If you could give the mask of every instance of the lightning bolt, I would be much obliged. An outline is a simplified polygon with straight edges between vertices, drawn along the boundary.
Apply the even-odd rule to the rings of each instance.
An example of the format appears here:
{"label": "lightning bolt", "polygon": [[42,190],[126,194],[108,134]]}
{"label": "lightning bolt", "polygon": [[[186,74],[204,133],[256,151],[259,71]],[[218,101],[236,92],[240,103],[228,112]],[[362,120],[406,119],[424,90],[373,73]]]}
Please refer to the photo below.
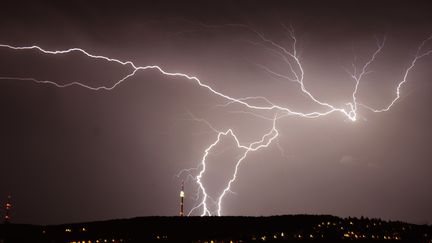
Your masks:
{"label": "lightning bolt", "polygon": [[[293,27],[281,25],[291,39],[291,47],[287,48],[268,38],[264,34],[244,25],[230,25],[238,27],[246,28],[256,35],[258,40],[248,42],[254,45],[262,46],[269,52],[279,57],[286,65],[288,74],[279,73],[261,64],[254,64],[274,77],[298,84],[301,92],[319,107],[321,111],[305,112],[297,111],[289,107],[274,104],[268,98],[260,96],[250,97],[233,97],[213,88],[196,77],[183,73],[166,71],[162,67],[154,65],[140,66],[131,61],[126,61],[101,55],[92,54],[80,48],[72,48],[64,50],[48,50],[36,45],[23,47],[4,44],[0,44],[0,48],[4,48],[19,51],[37,51],[43,54],[52,55],[65,55],[75,52],[79,53],[88,58],[115,63],[131,69],[129,73],[120,78],[112,86],[92,86],[76,81],[63,84],[54,81],[40,80],[30,77],[0,77],[0,80],[12,80],[29,81],[41,84],[53,85],[58,88],[65,88],[76,86],[95,91],[105,90],[110,91],[114,89],[119,85],[135,75],[138,71],[155,70],[163,75],[187,79],[195,82],[198,86],[227,101],[222,107],[238,104],[249,110],[239,112],[250,114],[271,121],[271,129],[262,135],[260,139],[245,145],[240,140],[231,128],[221,132],[204,119],[192,117],[196,121],[205,123],[216,135],[216,139],[204,151],[200,162],[196,168],[186,169],[179,172],[178,177],[185,173],[196,182],[198,187],[196,199],[198,203],[189,211],[190,216],[195,210],[202,209],[201,216],[222,215],[224,198],[231,190],[231,186],[236,180],[240,166],[249,154],[269,146],[280,135],[276,124],[282,117],[293,116],[305,118],[316,118],[329,115],[336,111],[353,122],[357,120],[359,106],[376,113],[388,111],[400,98],[400,91],[402,87],[408,80],[409,73],[414,69],[416,63],[421,59],[432,54],[432,50],[424,50],[427,43],[432,40],[432,36],[424,40],[418,47],[415,55],[396,88],[395,97],[383,108],[375,109],[358,102],[357,95],[361,82],[370,71],[370,67],[385,46],[386,38],[377,41],[377,47],[368,60],[359,69],[352,63],[353,71],[345,70],[354,81],[354,85],[351,95],[351,101],[347,102],[345,107],[337,107],[314,96],[307,88],[304,81],[305,75],[304,69],[297,51],[297,39]],[[221,193],[215,200],[208,194],[202,180],[206,170],[207,158],[216,145],[220,143],[221,139],[230,135],[234,140],[237,147],[242,151],[241,156],[236,160],[234,172]],[[270,118],[255,113],[259,111],[272,111],[274,117]],[[216,205],[216,211],[210,210],[209,202]],[[200,171],[195,175],[190,174],[195,171]],[[256,101],[263,101],[259,106]]]}
{"label": "lightning bolt", "polygon": [[400,90],[401,88],[407,81],[408,76],[410,72],[411,72],[415,65],[419,60],[432,54],[432,50],[424,50],[425,45],[431,40],[432,40],[432,35],[426,39],[422,41],[422,42],[417,49],[416,53],[409,66],[405,71],[404,74],[403,78],[398,84],[396,90],[396,94],[392,101],[385,107],[379,109],[375,109],[363,104],[358,104],[374,112],[378,113],[388,111],[400,98]]}

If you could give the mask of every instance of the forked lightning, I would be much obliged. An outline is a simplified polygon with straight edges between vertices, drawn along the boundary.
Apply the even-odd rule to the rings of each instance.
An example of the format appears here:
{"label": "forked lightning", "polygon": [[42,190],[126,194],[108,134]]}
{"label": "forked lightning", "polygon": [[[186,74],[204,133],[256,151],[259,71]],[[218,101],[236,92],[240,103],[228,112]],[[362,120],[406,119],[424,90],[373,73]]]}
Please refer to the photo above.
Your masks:
{"label": "forked lightning", "polygon": [[[262,137],[258,140],[248,144],[242,144],[231,128],[225,131],[219,131],[213,127],[206,120],[194,118],[198,121],[206,123],[217,135],[215,141],[206,148],[200,162],[196,168],[181,171],[179,174],[188,173],[188,177],[194,179],[198,186],[197,204],[190,210],[189,215],[201,209],[201,216],[222,215],[223,201],[237,177],[239,167],[249,154],[271,145],[278,136],[277,121],[283,117],[290,116],[296,116],[306,118],[316,118],[338,112],[353,122],[357,120],[359,106],[375,112],[381,112],[388,111],[400,98],[401,87],[408,81],[409,74],[419,60],[432,54],[432,50],[425,50],[425,46],[431,41],[432,36],[426,39],[419,45],[416,53],[404,73],[402,79],[398,81],[394,97],[384,108],[373,108],[358,102],[357,95],[360,85],[365,76],[371,71],[370,67],[385,46],[385,38],[377,43],[376,49],[364,65],[359,68],[354,65],[352,71],[346,70],[354,82],[351,97],[351,101],[347,102],[345,107],[337,107],[315,97],[306,87],[304,81],[304,70],[296,46],[298,42],[293,28],[284,26],[292,41],[291,47],[287,48],[266,37],[261,33],[249,28],[257,37],[259,42],[255,43],[263,46],[267,50],[280,57],[286,65],[289,74],[281,74],[265,66],[257,64],[259,68],[278,78],[296,83],[300,86],[300,90],[313,102],[319,106],[321,111],[315,111],[306,113],[284,106],[273,104],[267,97],[233,97],[213,88],[208,84],[202,81],[197,77],[182,73],[165,71],[162,67],[153,65],[145,66],[140,66],[131,61],[125,61],[100,55],[92,54],[80,48],[72,48],[65,50],[48,50],[38,46],[26,46],[22,47],[4,44],[0,44],[0,48],[4,48],[19,51],[37,51],[43,54],[54,55],[65,55],[75,52],[80,53],[86,57],[116,63],[131,69],[130,73],[122,77],[110,86],[92,86],[79,82],[71,82],[63,84],[57,81],[40,80],[32,77],[0,77],[3,80],[12,80],[31,81],[36,83],[52,85],[59,88],[66,88],[72,86],[78,86],[95,91],[103,90],[108,91],[112,90],[135,75],[138,71],[151,70],[156,70],[163,75],[187,79],[193,81],[199,86],[226,100],[225,106],[236,103],[248,109],[247,114],[256,111],[268,110],[273,112],[271,127],[269,131],[263,133]],[[207,158],[216,145],[220,143],[221,139],[229,135],[235,140],[237,148],[243,152],[237,161],[232,175],[221,194],[215,199],[210,197],[202,181],[206,168]],[[254,105],[251,101],[256,99],[263,100],[266,105]],[[210,202],[215,206],[216,210],[210,210]],[[197,174],[191,175],[194,170]]]}

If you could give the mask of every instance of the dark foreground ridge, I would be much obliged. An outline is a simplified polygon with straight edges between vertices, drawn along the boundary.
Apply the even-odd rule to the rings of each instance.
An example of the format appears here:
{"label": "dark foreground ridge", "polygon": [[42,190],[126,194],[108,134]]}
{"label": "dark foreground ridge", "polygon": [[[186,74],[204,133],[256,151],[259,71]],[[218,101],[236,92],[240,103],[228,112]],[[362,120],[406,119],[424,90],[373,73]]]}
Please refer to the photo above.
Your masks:
{"label": "dark foreground ridge", "polygon": [[400,222],[388,222],[377,219],[357,218],[342,218],[324,215],[291,215],[289,216],[254,217],[145,217],[94,222],[46,226],[11,224],[0,225],[0,243],[19,242],[47,242],[54,243],[58,242],[93,243],[134,242],[259,242],[336,242],[345,241],[368,242],[386,242],[390,241],[409,242],[432,242],[432,225],[417,225]]}

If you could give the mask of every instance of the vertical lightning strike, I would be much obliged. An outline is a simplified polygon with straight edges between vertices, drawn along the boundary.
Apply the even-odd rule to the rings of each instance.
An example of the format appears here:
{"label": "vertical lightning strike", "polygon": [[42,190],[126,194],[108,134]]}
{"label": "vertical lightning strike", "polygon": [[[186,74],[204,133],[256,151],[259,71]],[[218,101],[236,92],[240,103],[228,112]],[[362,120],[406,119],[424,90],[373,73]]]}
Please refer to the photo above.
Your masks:
{"label": "vertical lightning strike", "polygon": [[[357,69],[353,63],[353,72],[347,71],[351,78],[356,82],[351,95],[353,100],[347,103],[349,109],[336,107],[319,99],[307,90],[304,81],[305,74],[297,50],[297,40],[292,26],[288,27],[282,25],[292,40],[291,51],[266,37],[261,33],[247,26],[241,25],[234,25],[238,27],[245,27],[254,32],[261,42],[253,44],[261,45],[267,50],[279,56],[287,66],[290,76],[278,73],[265,66],[258,64],[256,65],[275,77],[298,83],[301,91],[315,103],[326,110],[305,113],[275,104],[265,97],[258,96],[254,97],[234,98],[219,91],[204,83],[196,77],[182,73],[165,71],[162,67],[153,65],[145,66],[139,66],[131,61],[125,61],[100,55],[94,55],[80,48],[72,48],[64,50],[47,50],[37,46],[19,47],[10,45],[0,44],[0,48],[5,48],[18,51],[35,50],[44,54],[55,55],[65,55],[74,52],[78,52],[89,58],[116,63],[126,67],[131,68],[131,72],[118,80],[112,86],[92,86],[76,81],[63,84],[57,82],[25,77],[0,77],[0,80],[12,80],[31,81],[36,83],[53,85],[59,88],[66,88],[72,86],[78,86],[95,91],[103,90],[110,91],[133,76],[140,70],[155,70],[166,76],[178,77],[193,81],[201,87],[226,100],[225,106],[236,103],[242,105],[252,111],[259,111],[266,110],[271,111],[275,114],[273,119],[263,117],[253,112],[244,112],[272,121],[272,128],[258,140],[247,145],[242,144],[231,128],[222,132],[213,127],[206,121],[202,119],[195,119],[206,123],[217,135],[217,139],[206,148],[198,167],[187,170],[183,170],[176,176],[196,170],[200,170],[197,176],[188,176],[196,181],[199,187],[197,198],[202,197],[199,203],[189,211],[189,215],[194,211],[202,207],[202,216],[212,215],[208,205],[208,200],[212,201],[217,207],[216,215],[222,215],[222,203],[224,198],[231,189],[232,184],[236,180],[239,167],[247,157],[249,153],[268,147],[279,135],[276,125],[276,121],[285,116],[296,116],[306,118],[316,118],[328,115],[334,112],[339,112],[352,121],[357,121],[358,106],[362,106],[374,112],[381,112],[388,111],[400,97],[400,89],[406,81],[409,74],[419,60],[432,54],[432,50],[423,51],[424,47],[432,38],[431,36],[423,41],[418,48],[415,56],[410,65],[405,71],[403,79],[398,84],[396,90],[396,97],[383,109],[374,109],[357,102],[357,93],[362,79],[368,74],[370,66],[384,47],[385,39],[381,42],[377,41],[377,48],[368,60],[361,68],[361,72],[357,75]],[[244,151],[241,156],[236,162],[235,169],[223,192],[215,200],[209,196],[202,182],[203,175],[206,171],[206,160],[209,154],[224,136],[232,136],[236,142],[236,146]],[[257,105],[251,101],[263,100],[266,105]]]}
{"label": "vertical lightning strike", "polygon": [[[222,212],[222,201],[227,192],[231,192],[231,184],[236,180],[239,167],[242,161],[245,159],[249,152],[251,152],[259,150],[259,149],[268,147],[272,142],[279,134],[278,130],[276,128],[276,123],[277,117],[275,117],[273,121],[273,125],[271,130],[263,136],[261,140],[252,143],[247,147],[241,146],[237,137],[233,135],[236,141],[238,147],[245,149],[244,153],[237,162],[235,168],[232,178],[229,181],[227,186],[223,191],[219,197],[217,206],[218,210],[217,212],[218,216],[221,216]],[[268,136],[267,142],[265,142],[265,141]]]}
{"label": "vertical lightning strike", "polygon": [[[210,152],[220,141],[222,136],[227,136],[229,135],[233,137],[236,143],[237,148],[245,150],[242,155],[237,161],[235,165],[235,169],[233,175],[229,181],[226,187],[218,198],[217,201],[217,215],[220,216],[222,211],[222,201],[225,196],[227,192],[230,192],[231,185],[236,179],[238,170],[241,163],[247,156],[249,152],[257,151],[262,148],[268,147],[271,143],[279,134],[278,130],[276,128],[276,121],[283,116],[277,117],[273,118],[273,125],[271,130],[267,133],[263,135],[259,141],[252,142],[247,146],[241,144],[238,138],[235,134],[232,129],[228,129],[227,131],[223,132],[218,132],[217,139],[210,146],[206,148],[199,167],[202,168],[196,178],[196,181],[203,195],[202,201],[189,212],[192,213],[196,209],[202,206],[203,210],[201,216],[211,216],[212,214],[207,204],[207,200],[209,196],[206,191],[201,179],[206,171],[206,160]],[[204,120],[204,122],[208,122]]]}

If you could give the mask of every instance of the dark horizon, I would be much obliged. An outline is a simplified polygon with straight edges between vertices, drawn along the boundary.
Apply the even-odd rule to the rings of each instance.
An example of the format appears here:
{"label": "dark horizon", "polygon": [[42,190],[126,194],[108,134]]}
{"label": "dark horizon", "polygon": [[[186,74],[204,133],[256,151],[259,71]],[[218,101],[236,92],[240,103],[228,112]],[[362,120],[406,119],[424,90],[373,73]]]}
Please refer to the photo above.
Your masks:
{"label": "dark horizon", "polygon": [[0,225],[0,240],[7,242],[22,242],[26,241],[39,242],[160,242],[260,242],[266,241],[273,242],[344,242],[348,241],[365,242],[386,242],[390,241],[405,242],[431,242],[432,226],[407,224],[402,222],[388,222],[377,219],[359,218],[341,218],[328,215],[290,215],[288,216],[256,217],[232,216],[202,217],[198,216],[188,217],[145,217],[73,224],[39,226],[29,225]]}
{"label": "dark horizon", "polygon": [[[369,67],[358,88],[355,116],[338,111],[318,117],[308,118],[291,114],[272,123],[272,119],[283,114],[282,110],[255,110],[240,103],[227,105],[229,100],[183,76],[166,75],[157,69],[141,70],[111,90],[94,90],[81,86],[59,87],[75,82],[94,87],[109,87],[133,71],[133,66],[91,58],[78,51],[60,55],[44,54],[36,49],[18,50],[4,46],[0,47],[0,128],[0,203],[12,195],[12,222],[44,225],[143,216],[173,216],[179,214],[179,195],[181,184],[185,179],[185,208],[186,214],[203,199],[203,192],[196,200],[197,185],[188,173],[196,178],[201,167],[183,174],[181,170],[198,167],[206,150],[217,138],[217,131],[231,130],[242,145],[248,145],[264,137],[269,147],[250,152],[241,164],[235,181],[221,201],[221,215],[246,216],[297,214],[325,214],[343,217],[367,217],[429,225],[432,221],[431,135],[432,111],[429,107],[432,101],[432,55],[426,55],[417,61],[400,89],[400,97],[386,112],[373,112],[368,107],[383,109],[395,98],[397,88],[422,42],[432,35],[432,17],[428,1],[392,2],[355,1],[301,2],[272,1],[259,3],[243,1],[123,2],[119,4],[76,1],[72,3],[28,2],[5,4],[0,10],[0,45],[19,47],[37,46],[50,51],[81,48],[89,53],[131,62],[140,66],[156,65],[165,71],[193,76],[224,95],[237,98],[263,96],[273,104],[305,114],[326,112],[329,108],[314,101],[302,91],[300,85],[283,77],[295,78],[281,54],[282,50],[259,35],[291,51],[293,47],[292,29],[296,40],[296,54],[304,70],[294,66],[294,73],[304,71],[304,87],[316,98],[348,112],[356,83],[348,72],[360,71],[382,43],[382,49]],[[211,198],[207,198],[208,210],[212,215],[218,214],[217,198],[223,193],[238,161],[246,149],[237,147],[234,135],[227,134],[210,150],[202,182]],[[255,106],[268,106],[268,102],[260,98],[246,101]],[[426,41],[421,51],[432,51],[432,41]],[[202,205],[191,215],[200,215],[204,210]],[[38,83],[28,78],[56,83]]]}

